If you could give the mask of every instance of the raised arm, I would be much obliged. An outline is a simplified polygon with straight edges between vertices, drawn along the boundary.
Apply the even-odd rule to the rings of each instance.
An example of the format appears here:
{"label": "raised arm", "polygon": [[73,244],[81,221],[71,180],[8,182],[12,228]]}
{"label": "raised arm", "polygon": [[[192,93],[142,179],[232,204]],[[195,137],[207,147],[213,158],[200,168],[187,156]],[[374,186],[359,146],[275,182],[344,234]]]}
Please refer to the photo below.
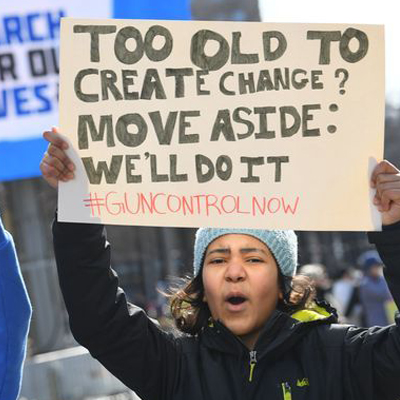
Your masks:
{"label": "raised arm", "polygon": [[167,399],[171,396],[174,378],[178,368],[179,352],[176,341],[157,327],[147,316],[143,310],[127,302],[125,294],[118,284],[118,277],[110,267],[110,244],[106,241],[105,230],[102,225],[60,223],[55,221],[53,225],[53,240],[60,285],[69,316],[71,331],[78,342],[88,349],[93,357],[97,359],[112,373],[146,400]]}
{"label": "raised arm", "polygon": [[[352,328],[348,331],[345,342],[346,360],[348,387],[355,387],[365,399],[373,393],[372,398],[378,398],[382,400],[396,399],[400,398],[400,387],[399,383],[400,371],[400,315],[396,314],[396,324],[386,327],[376,327],[367,329],[357,328]],[[383,227],[383,232],[369,232],[369,241],[375,245],[385,265],[384,273],[393,297],[400,310],[400,173],[398,169],[387,161],[383,161],[376,168],[372,176],[371,186],[377,188],[374,203],[382,213]]]}
{"label": "raised arm", "polygon": [[386,267],[384,272],[389,288],[399,310],[400,308],[400,173],[399,169],[387,161],[382,161],[375,169],[372,175],[371,185],[376,188],[376,194],[374,199],[374,203],[382,213],[383,229],[384,233],[374,232],[369,233],[369,238],[370,242],[375,244]]}
{"label": "raised arm", "polygon": [[[56,218],[53,224],[53,241],[60,285],[69,316],[71,330],[76,340],[90,351],[91,355],[97,359],[112,373],[145,400],[169,399],[172,395],[175,377],[179,368],[179,346],[176,340],[159,329],[147,316],[144,311],[128,302],[124,292],[119,286],[117,274],[110,268],[110,245],[107,241],[104,226],[94,224],[59,223]],[[59,180],[67,181],[72,178],[74,169],[64,152],[64,143],[55,130],[45,133],[45,137],[50,143],[48,151],[41,166],[44,178],[53,186],[57,186]]]}

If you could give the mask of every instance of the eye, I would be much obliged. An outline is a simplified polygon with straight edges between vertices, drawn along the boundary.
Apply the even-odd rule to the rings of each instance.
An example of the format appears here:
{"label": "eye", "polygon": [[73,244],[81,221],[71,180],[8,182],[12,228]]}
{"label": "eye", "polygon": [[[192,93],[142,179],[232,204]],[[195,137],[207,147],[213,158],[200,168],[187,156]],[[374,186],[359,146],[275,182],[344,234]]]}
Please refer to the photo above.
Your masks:
{"label": "eye", "polygon": [[246,261],[250,263],[263,263],[264,261],[264,260],[258,257],[251,257],[246,260]]}
{"label": "eye", "polygon": [[225,262],[225,259],[221,258],[214,258],[216,259],[212,259],[207,263],[212,264],[221,264]]}

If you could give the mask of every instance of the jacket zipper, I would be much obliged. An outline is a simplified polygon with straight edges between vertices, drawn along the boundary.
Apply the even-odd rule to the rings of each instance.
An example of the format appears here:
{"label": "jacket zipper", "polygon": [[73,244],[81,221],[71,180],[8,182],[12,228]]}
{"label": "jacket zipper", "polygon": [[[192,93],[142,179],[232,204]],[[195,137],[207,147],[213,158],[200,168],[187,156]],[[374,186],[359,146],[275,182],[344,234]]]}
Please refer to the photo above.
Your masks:
{"label": "jacket zipper", "polygon": [[254,370],[257,362],[257,356],[256,358],[257,352],[255,351],[250,351],[250,369],[249,378],[249,382],[252,382]]}
{"label": "jacket zipper", "polygon": [[289,384],[290,383],[285,382],[283,384],[282,382],[283,399],[286,400],[292,400],[291,388]]}

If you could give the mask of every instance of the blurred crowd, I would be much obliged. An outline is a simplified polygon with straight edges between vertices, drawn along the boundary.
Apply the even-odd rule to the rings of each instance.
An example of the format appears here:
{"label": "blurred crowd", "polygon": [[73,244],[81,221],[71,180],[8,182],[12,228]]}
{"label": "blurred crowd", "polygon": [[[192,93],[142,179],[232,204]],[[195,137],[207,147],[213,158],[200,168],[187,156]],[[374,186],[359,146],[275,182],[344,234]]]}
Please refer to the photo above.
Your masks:
{"label": "blurred crowd", "polygon": [[340,322],[364,327],[379,326],[385,326],[394,322],[393,318],[395,309],[395,305],[383,275],[383,263],[378,254],[375,250],[369,250],[360,255],[356,265],[344,265],[338,266],[336,274],[331,277],[323,264],[309,264],[302,266],[299,270],[299,274],[308,276],[314,283],[316,290],[316,298],[319,300],[324,300],[329,303],[337,310]]}

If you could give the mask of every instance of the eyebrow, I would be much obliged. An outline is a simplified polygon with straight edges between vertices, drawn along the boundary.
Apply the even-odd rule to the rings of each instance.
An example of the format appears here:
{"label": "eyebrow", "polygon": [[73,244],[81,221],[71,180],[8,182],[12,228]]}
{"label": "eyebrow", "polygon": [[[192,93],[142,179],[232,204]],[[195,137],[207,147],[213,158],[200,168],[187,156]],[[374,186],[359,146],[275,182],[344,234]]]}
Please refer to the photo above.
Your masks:
{"label": "eyebrow", "polygon": [[[254,252],[258,252],[268,255],[266,251],[262,249],[256,248],[242,248],[241,250],[240,248],[240,253],[244,254],[247,253]],[[219,248],[210,251],[205,255],[207,256],[216,253],[228,254],[231,252],[230,248]]]}

